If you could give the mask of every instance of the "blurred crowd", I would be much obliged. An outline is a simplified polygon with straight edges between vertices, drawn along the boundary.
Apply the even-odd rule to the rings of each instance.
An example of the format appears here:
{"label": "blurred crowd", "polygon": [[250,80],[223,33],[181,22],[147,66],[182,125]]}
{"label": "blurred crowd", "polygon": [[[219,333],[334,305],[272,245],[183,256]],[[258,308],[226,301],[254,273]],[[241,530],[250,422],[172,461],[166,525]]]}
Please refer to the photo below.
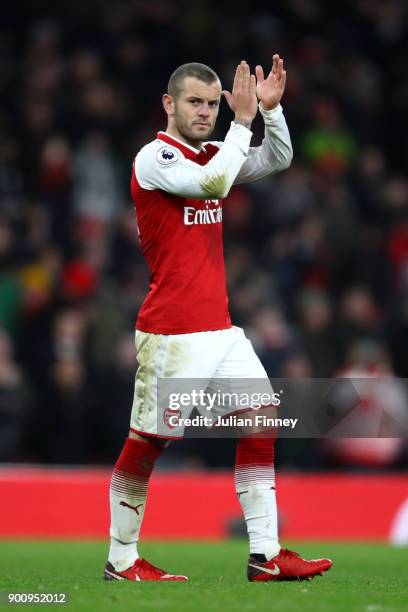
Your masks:
{"label": "blurred crowd", "polygon": [[[148,272],[138,246],[136,221],[128,189],[134,154],[166,124],[160,101],[170,74],[181,62],[202,61],[216,69],[225,87],[230,89],[236,64],[242,59],[268,68],[274,51],[284,57],[288,78],[283,105],[295,149],[291,169],[251,185],[234,188],[225,203],[225,247],[232,322],[245,328],[271,377],[333,377],[345,371],[406,377],[408,369],[408,125],[405,115],[408,102],[408,5],[402,0],[361,0],[343,3],[314,0],[195,2],[152,0],[88,0],[80,4],[61,0],[6,6],[0,32],[0,461],[31,461],[65,463],[112,463],[127,433],[136,365],[133,326],[148,285]],[[280,459],[282,466],[320,468],[345,464],[400,467],[408,464],[406,445],[397,440],[379,462],[374,440],[369,461],[349,459],[345,452],[313,440],[280,441]],[[163,465],[222,466],[232,461],[233,442],[186,440],[169,448]],[[222,140],[232,116],[223,102],[214,139]],[[259,118],[254,125],[254,145],[262,140],[263,124]]]}

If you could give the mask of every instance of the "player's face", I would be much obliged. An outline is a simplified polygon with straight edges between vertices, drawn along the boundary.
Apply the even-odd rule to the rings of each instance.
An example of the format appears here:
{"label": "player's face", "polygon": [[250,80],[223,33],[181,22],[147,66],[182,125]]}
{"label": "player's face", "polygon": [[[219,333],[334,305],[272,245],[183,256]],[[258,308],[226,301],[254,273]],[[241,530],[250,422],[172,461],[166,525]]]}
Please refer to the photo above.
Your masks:
{"label": "player's face", "polygon": [[213,131],[218,114],[221,95],[221,85],[218,80],[211,84],[207,84],[196,78],[187,76],[184,80],[184,86],[179,95],[174,101],[174,125],[185,140],[193,142],[199,142],[207,140]]}

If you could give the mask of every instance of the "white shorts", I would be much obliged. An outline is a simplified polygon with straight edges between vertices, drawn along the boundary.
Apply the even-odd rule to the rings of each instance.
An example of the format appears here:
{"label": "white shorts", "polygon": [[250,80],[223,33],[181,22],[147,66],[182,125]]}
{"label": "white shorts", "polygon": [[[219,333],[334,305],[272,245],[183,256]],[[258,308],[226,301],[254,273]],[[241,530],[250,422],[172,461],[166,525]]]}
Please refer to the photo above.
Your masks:
{"label": "white shorts", "polygon": [[[185,391],[187,381],[191,381],[191,388],[198,389],[219,391],[220,379],[229,379],[224,382],[229,388],[239,386],[241,378],[241,392],[248,386],[248,379],[257,379],[256,386],[272,396],[272,391],[267,374],[252,346],[241,328],[235,326],[228,329],[185,334],[167,335],[148,333],[136,330],[136,350],[139,367],[136,374],[134,395],[130,425],[130,429],[136,433],[164,438],[175,439],[182,437],[184,428],[179,426],[175,432],[172,427],[163,426],[163,416],[158,407],[158,387],[163,379],[171,384],[173,389],[181,388]],[[214,405],[211,411],[213,417],[229,414],[237,411],[237,406],[229,407]],[[187,406],[182,408],[183,419],[190,414],[195,406]]]}

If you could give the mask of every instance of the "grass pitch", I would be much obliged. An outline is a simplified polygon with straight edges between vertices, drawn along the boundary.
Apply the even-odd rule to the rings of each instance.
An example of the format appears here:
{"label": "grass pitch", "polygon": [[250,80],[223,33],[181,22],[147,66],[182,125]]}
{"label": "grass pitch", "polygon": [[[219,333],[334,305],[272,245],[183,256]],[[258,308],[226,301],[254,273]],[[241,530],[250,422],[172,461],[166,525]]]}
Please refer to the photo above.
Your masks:
{"label": "grass pitch", "polygon": [[140,547],[140,553],[153,563],[171,572],[189,575],[190,583],[139,583],[107,582],[100,580],[106,559],[107,545],[99,542],[47,541],[0,541],[0,608],[10,608],[5,595],[10,592],[27,593],[67,593],[67,604],[12,604],[25,609],[37,609],[47,605],[73,611],[154,611],[173,612],[222,610],[257,611],[370,612],[389,612],[408,610],[408,549],[394,549],[384,545],[365,544],[291,543],[291,547],[306,557],[328,556],[334,560],[334,567],[323,577],[317,577],[312,581],[281,583],[248,583],[246,579],[247,545],[245,541],[234,540],[226,542],[214,543],[189,542],[143,543]]}

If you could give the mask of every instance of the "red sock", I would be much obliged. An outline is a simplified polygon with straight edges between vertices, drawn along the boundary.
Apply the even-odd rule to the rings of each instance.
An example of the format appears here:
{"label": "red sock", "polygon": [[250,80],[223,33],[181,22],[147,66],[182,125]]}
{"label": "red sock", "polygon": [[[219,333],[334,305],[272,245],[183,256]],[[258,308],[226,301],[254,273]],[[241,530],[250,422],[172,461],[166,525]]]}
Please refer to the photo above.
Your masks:
{"label": "red sock", "polygon": [[146,495],[148,482],[155,463],[162,451],[162,447],[149,441],[143,441],[127,438],[126,442],[116,463],[112,474],[111,489],[118,495],[126,494],[135,495]]}
{"label": "red sock", "polygon": [[235,482],[237,488],[245,488],[246,484],[254,482],[267,484],[270,487],[275,487],[275,473],[274,466],[275,444],[275,439],[271,438],[254,437],[240,438],[237,445],[235,468]]}

